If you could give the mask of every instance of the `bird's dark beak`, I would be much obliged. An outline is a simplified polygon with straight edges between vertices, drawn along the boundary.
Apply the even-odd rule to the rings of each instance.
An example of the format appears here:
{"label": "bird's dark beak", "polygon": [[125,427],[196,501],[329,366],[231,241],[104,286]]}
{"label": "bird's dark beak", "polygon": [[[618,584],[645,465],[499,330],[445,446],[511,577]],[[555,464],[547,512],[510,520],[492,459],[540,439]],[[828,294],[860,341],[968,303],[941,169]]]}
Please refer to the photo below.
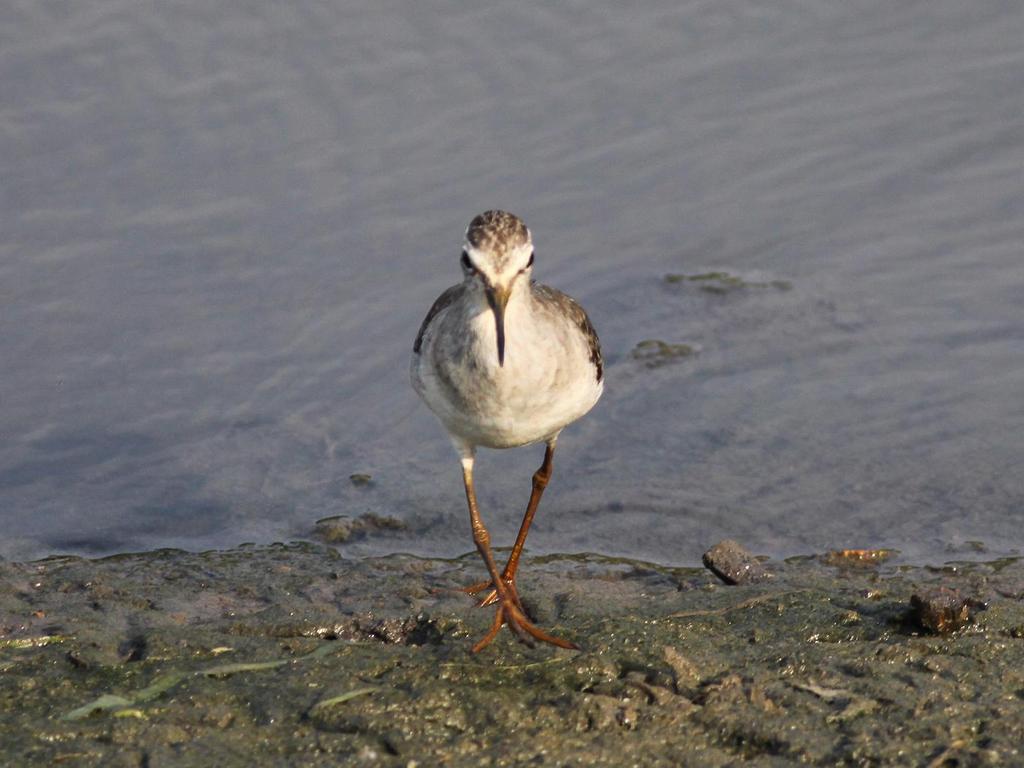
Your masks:
{"label": "bird's dark beak", "polygon": [[503,366],[504,361],[505,343],[504,317],[505,309],[510,293],[509,289],[501,287],[488,287],[485,292],[488,303],[495,317],[499,366]]}

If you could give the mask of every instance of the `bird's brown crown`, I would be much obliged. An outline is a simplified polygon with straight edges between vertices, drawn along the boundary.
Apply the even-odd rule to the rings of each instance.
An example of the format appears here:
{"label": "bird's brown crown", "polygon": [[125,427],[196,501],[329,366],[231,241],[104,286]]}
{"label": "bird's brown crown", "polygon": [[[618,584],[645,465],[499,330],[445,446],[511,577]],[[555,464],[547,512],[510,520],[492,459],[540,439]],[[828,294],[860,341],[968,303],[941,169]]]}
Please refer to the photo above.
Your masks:
{"label": "bird's brown crown", "polygon": [[476,216],[471,222],[466,233],[466,241],[475,249],[492,253],[497,257],[504,256],[507,252],[525,245],[530,239],[529,231],[521,219],[510,213],[498,210],[490,210]]}

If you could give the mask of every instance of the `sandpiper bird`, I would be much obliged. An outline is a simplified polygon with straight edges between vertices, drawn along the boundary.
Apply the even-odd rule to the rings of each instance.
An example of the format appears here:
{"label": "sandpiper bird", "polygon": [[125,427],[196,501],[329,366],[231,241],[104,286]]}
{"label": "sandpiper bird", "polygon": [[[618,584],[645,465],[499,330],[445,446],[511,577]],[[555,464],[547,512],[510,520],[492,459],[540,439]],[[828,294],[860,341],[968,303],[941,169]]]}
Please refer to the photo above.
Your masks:
{"label": "sandpiper bird", "polygon": [[[472,648],[475,653],[490,643],[506,623],[520,640],[532,646],[533,638],[565,648],[578,648],[573,643],[547,634],[527,618],[516,588],[516,572],[529,527],[551,476],[555,444],[562,429],[588,412],[603,394],[603,364],[598,336],[583,308],[568,295],[530,280],[535,255],[530,232],[519,218],[507,212],[491,210],[476,216],[468,226],[461,256],[463,282],[446,290],[432,305],[415,339],[411,368],[412,385],[448,431],[460,458],[474,542],[487,568],[490,580],[464,589],[471,594],[491,590],[479,605],[498,604],[491,630]],[[480,517],[472,479],[476,447],[509,448],[544,441],[546,446],[543,462],[534,475],[532,493],[508,563],[500,574],[490,547],[490,537]]]}

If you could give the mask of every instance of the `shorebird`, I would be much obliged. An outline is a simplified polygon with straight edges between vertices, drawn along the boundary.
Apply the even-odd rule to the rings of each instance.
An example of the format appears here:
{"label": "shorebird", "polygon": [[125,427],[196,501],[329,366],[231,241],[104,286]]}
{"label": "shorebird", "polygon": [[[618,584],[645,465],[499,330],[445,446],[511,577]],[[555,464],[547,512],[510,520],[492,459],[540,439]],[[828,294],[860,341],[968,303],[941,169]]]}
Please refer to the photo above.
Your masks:
{"label": "shorebird", "polygon": [[[531,645],[537,640],[565,648],[579,648],[573,643],[550,635],[534,625],[526,615],[516,587],[516,573],[528,531],[552,472],[553,455],[560,431],[593,408],[603,391],[603,361],[598,337],[584,309],[573,299],[555,289],[530,281],[535,254],[530,231],[519,218],[507,212],[494,210],[477,215],[468,226],[460,258],[464,281],[444,291],[427,313],[414,343],[411,370],[413,387],[446,428],[460,458],[474,544],[488,569],[489,580],[464,589],[471,595],[490,590],[479,605],[498,604],[490,631],[471,649],[476,653],[491,643],[505,623],[522,642]],[[472,476],[477,447],[504,449],[540,442],[546,445],[543,462],[533,477],[532,491],[520,529],[505,569],[499,573],[477,503]]]}

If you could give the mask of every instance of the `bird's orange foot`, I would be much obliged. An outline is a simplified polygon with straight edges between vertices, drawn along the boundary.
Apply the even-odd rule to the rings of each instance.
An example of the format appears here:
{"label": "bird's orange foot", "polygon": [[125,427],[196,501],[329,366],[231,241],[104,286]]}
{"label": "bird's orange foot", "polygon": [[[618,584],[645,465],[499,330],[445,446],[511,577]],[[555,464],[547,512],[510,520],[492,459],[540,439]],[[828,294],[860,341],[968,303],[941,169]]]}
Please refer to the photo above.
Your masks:
{"label": "bird's orange foot", "polygon": [[[573,650],[580,650],[579,646],[569,641],[550,635],[534,625],[525,615],[518,597],[514,590],[494,599],[499,603],[491,627],[485,636],[472,647],[473,654],[479,652],[493,641],[503,625],[507,624],[511,630],[521,642],[531,647],[538,641]],[[489,582],[476,591],[481,591],[491,584]]]}
{"label": "bird's orange foot", "polygon": [[[484,596],[479,603],[477,607],[485,607],[498,602],[499,596],[492,579],[462,588],[462,591],[470,595],[476,595],[489,589],[489,593]],[[520,612],[525,613],[520,599],[517,592],[514,577],[503,575],[502,579],[505,583],[507,589],[513,597]]]}

